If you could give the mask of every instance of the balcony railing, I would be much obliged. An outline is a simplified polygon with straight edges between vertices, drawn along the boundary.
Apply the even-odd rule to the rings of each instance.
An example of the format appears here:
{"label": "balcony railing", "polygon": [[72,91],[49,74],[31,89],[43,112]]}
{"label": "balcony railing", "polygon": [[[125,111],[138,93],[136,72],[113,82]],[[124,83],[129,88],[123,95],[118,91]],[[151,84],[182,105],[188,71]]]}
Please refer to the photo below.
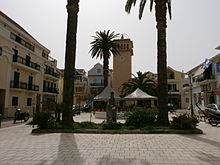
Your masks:
{"label": "balcony railing", "polygon": [[23,82],[11,80],[10,84],[10,88],[15,88],[29,90],[35,91],[39,91],[39,86],[37,85],[29,84],[25,82]]}
{"label": "balcony railing", "polygon": [[44,87],[43,88],[43,92],[55,93],[56,95],[58,92],[58,88]]}
{"label": "balcony railing", "polygon": [[43,57],[49,61],[53,63],[56,63],[56,60],[50,56],[44,53],[42,53],[42,57]]}
{"label": "balcony railing", "polygon": [[50,71],[51,70],[45,70],[45,74],[47,74],[57,78],[61,77],[60,76],[58,73]]}
{"label": "balcony railing", "polygon": [[90,86],[104,86],[104,84],[102,83],[90,83]]}
{"label": "balcony railing", "polygon": [[13,62],[17,62],[29,67],[30,67],[39,71],[40,71],[40,65],[39,65],[36,63],[29,61],[22,57],[21,56],[13,55]]}
{"label": "balcony railing", "polygon": [[196,81],[197,82],[202,82],[202,81],[215,79],[215,76],[214,75],[210,75],[210,76],[198,78]]}

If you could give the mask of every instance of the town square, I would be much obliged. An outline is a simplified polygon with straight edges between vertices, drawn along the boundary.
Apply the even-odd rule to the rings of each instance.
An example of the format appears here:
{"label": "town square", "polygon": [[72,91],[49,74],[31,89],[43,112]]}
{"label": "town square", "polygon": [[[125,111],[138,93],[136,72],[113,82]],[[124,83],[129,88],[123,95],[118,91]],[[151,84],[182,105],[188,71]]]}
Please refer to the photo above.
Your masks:
{"label": "town square", "polygon": [[218,33],[220,25],[216,18],[220,13],[218,9],[220,3],[216,0],[211,3],[207,0],[184,1],[158,0],[95,0],[68,0],[64,1],[52,0],[43,1],[25,0],[16,1],[10,0],[2,0],[0,15],[0,165],[16,164],[35,165],[63,165],[74,164],[85,165],[90,164],[99,165],[104,164],[170,165],[220,165],[220,43]]}

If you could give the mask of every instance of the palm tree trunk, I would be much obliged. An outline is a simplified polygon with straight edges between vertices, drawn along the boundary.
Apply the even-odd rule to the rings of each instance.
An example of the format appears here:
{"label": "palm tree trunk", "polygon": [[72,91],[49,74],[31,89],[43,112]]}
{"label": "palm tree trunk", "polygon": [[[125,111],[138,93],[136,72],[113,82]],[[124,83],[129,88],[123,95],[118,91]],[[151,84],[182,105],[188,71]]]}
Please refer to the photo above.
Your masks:
{"label": "palm tree trunk", "polygon": [[73,102],[74,84],[74,71],[75,67],[76,47],[76,42],[77,26],[78,18],[79,4],[78,6],[79,0],[68,0],[67,5],[68,18],[67,23],[66,45],[65,62],[64,79],[63,96],[63,105],[62,120],[62,124],[67,127],[71,127],[73,122],[72,111]]}
{"label": "palm tree trunk", "polygon": [[168,114],[168,107],[167,102],[168,104],[167,85],[167,64],[166,45],[166,30],[167,26],[166,21],[166,15],[167,11],[166,2],[168,0],[155,0],[156,5],[155,6],[157,27],[158,33],[157,50],[158,50],[157,54],[157,58],[158,64],[157,63],[158,77],[158,91],[160,91],[159,95],[158,96],[158,107],[159,111],[158,118],[158,123],[161,125],[165,125],[163,126],[169,125]]}
{"label": "palm tree trunk", "polygon": [[104,55],[103,60],[103,69],[104,83],[104,88],[107,87],[107,86],[109,82],[108,82],[109,68],[109,59],[107,55]]}

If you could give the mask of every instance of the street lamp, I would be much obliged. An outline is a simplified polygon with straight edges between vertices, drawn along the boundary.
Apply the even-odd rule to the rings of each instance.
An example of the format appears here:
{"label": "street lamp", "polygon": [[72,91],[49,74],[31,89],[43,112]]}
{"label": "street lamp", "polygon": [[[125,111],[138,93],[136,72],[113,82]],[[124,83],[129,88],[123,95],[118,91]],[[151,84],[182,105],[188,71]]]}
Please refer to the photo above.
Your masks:
{"label": "street lamp", "polygon": [[189,78],[189,83],[190,97],[190,107],[191,113],[191,117],[194,116],[193,102],[192,104],[193,100],[192,95],[192,76],[191,72],[188,74]]}

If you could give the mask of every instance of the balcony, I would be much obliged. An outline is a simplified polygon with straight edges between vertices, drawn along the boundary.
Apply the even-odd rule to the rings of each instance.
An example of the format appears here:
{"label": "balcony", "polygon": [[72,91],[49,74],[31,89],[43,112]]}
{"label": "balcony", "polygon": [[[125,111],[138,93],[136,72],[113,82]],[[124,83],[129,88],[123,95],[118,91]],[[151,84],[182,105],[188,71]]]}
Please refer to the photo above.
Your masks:
{"label": "balcony", "polygon": [[29,84],[25,82],[23,82],[17,81],[19,82],[12,80],[10,82],[10,88],[24,89],[27,90],[35,91],[39,91],[39,86],[37,85]]}
{"label": "balcony", "polygon": [[43,92],[54,93],[54,94],[58,94],[58,88],[44,87],[43,88]]}
{"label": "balcony", "polygon": [[13,55],[13,62],[17,62],[24,65],[34,69],[40,71],[40,65],[39,65],[36,63],[29,61],[22,57],[21,56]]}
{"label": "balcony", "polygon": [[50,70],[45,70],[45,74],[52,76],[56,78],[59,78],[60,76],[58,73],[54,72],[53,72]]}
{"label": "balcony", "polygon": [[49,61],[56,64],[57,62],[57,60],[56,60],[50,56],[44,53],[42,53],[42,57],[43,57]]}
{"label": "balcony", "polygon": [[90,86],[93,87],[103,87],[104,85],[104,83],[90,83]]}
{"label": "balcony", "polygon": [[216,80],[214,75],[210,75],[205,77],[204,76],[202,77],[197,79],[196,82],[200,85],[204,85],[210,83],[218,81]]}

